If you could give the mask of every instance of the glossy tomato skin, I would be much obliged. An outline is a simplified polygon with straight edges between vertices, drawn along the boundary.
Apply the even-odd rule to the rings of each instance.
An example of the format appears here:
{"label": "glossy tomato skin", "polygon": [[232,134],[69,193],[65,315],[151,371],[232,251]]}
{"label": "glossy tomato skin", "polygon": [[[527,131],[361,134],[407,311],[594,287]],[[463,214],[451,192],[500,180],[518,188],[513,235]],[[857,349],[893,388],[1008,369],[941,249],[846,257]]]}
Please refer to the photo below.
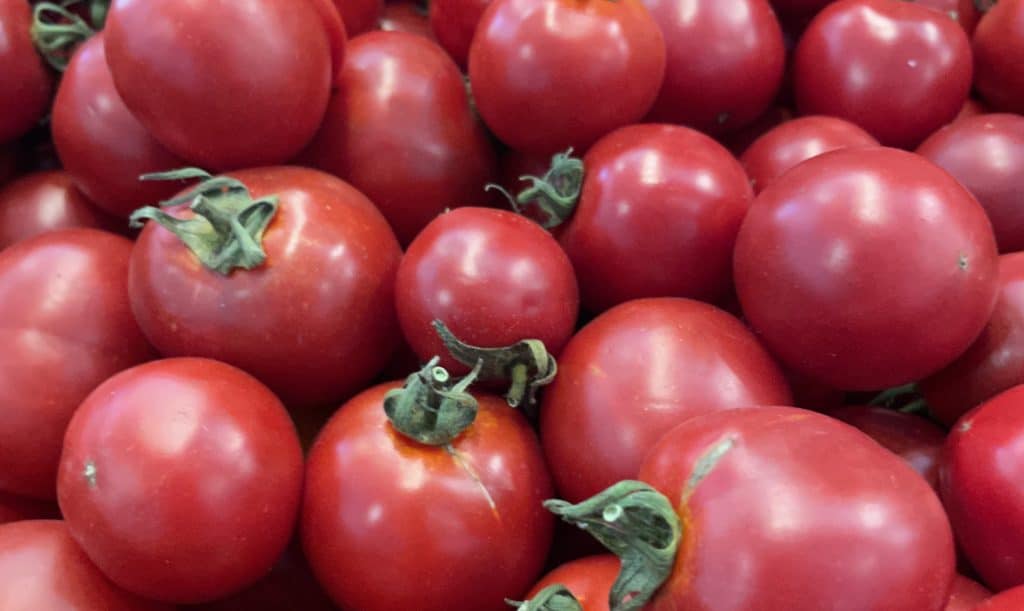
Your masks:
{"label": "glossy tomato skin", "polygon": [[608,2],[601,0],[493,0],[480,19],[469,54],[469,75],[476,104],[486,124],[502,142],[519,151],[551,154],[571,146],[580,152],[611,130],[639,121],[653,105],[664,76],[666,57],[665,42],[657,24],[639,0]]}
{"label": "glossy tomato skin", "polygon": [[1024,212],[1020,205],[1021,195],[1024,191],[1024,116],[1005,113],[984,115],[959,120],[933,134],[916,151],[949,172],[975,196],[985,209],[993,225],[1000,251],[1004,253],[1024,250]]}
{"label": "glossy tomato skin", "polygon": [[58,519],[60,515],[56,503],[52,501],[27,498],[0,492],[0,525],[12,522],[39,519]]}
{"label": "glossy tomato skin", "polygon": [[457,338],[469,344],[491,347],[507,346],[524,339],[540,339],[551,354],[558,355],[573,333],[579,308],[579,296],[572,264],[554,239],[534,222],[508,211],[470,207],[447,212],[436,219],[421,232],[409,247],[399,268],[396,287],[396,306],[404,337],[423,362],[434,356],[441,356],[441,365],[454,371],[469,371],[450,356],[431,324],[434,319],[443,321]]}
{"label": "glossy tomato skin", "polygon": [[[475,394],[480,406],[475,422],[446,449],[418,444],[397,433],[387,420],[382,403],[387,390],[400,387],[400,383],[387,383],[364,391],[342,407],[322,431],[308,457],[301,529],[304,549],[317,578],[340,607],[365,611],[448,611],[454,609],[497,611],[507,608],[502,599],[522,597],[539,574],[552,538],[553,518],[541,505],[553,492],[537,439],[523,416],[495,395]],[[417,587],[397,587],[404,582]]]}
{"label": "glossy tomato skin", "polygon": [[543,589],[552,585],[561,584],[568,588],[582,606],[582,611],[609,611],[609,596],[611,588],[617,577],[620,570],[620,561],[616,556],[609,554],[590,556],[571,561],[556,568],[543,577],[524,598],[531,599]]}
{"label": "glossy tomato skin", "polygon": [[[992,592],[977,582],[957,573],[954,579],[950,597],[943,611],[975,611],[978,605],[992,597]],[[1020,600],[1024,604],[1024,597]]]}
{"label": "glossy tomato skin", "polygon": [[104,32],[106,56],[117,90],[129,109],[159,142],[179,156],[210,171],[282,163],[297,154],[314,135],[323,117],[331,85],[332,61],[331,41],[319,10],[312,3],[289,0],[257,0],[241,3],[230,0],[145,2],[136,0],[115,0],[111,5]]}
{"label": "glossy tomato skin", "polygon": [[352,40],[322,127],[302,158],[314,165],[347,180],[371,199],[386,217],[402,243],[407,245],[429,221],[448,208],[479,203],[485,199],[484,186],[496,176],[496,157],[482,126],[472,113],[462,77],[451,59],[434,43],[416,35],[398,32],[372,32]]}
{"label": "glossy tomato skin", "polygon": [[294,427],[280,400],[257,380],[232,366],[206,359],[182,358],[156,361],[124,371],[101,384],[77,410],[67,431],[58,479],[58,500],[72,536],[105,574],[121,587],[151,599],[179,603],[205,602],[231,594],[265,576],[287,545],[295,524],[301,495],[303,471],[302,452]]}
{"label": "glossy tomato skin", "polygon": [[644,4],[660,27],[666,40],[667,60],[664,83],[647,120],[683,124],[717,135],[734,131],[753,122],[767,109],[779,91],[784,71],[785,49],[781,28],[767,0],[717,0],[713,2],[698,0],[644,0]]}
{"label": "glossy tomato skin", "polygon": [[397,31],[422,36],[434,42],[436,37],[431,29],[428,17],[415,2],[407,1],[386,3],[379,21],[379,29],[386,31]]}
{"label": "glossy tomato skin", "polygon": [[878,146],[878,141],[865,131],[851,122],[839,118],[822,116],[809,116],[794,119],[781,124],[762,135],[747,148],[740,158],[754,189],[758,193],[774,180],[803,161],[833,150],[864,146]]}
{"label": "glossy tomato skin", "polygon": [[[691,608],[742,611],[942,611],[954,577],[955,559],[952,533],[938,498],[924,480],[901,460],[857,430],[824,415],[788,407],[765,407],[756,409],[713,413],[689,420],[670,431],[650,450],[638,477],[679,504],[676,509],[683,526],[683,538],[673,573],[645,609],[659,611]],[[699,460],[722,443],[731,444],[696,486],[687,485]],[[834,460],[839,450],[843,460]]]}
{"label": "glossy tomato skin", "polygon": [[981,604],[971,609],[971,611],[1016,611],[1024,606],[1024,586],[1008,589],[985,601]]}
{"label": "glossy tomato skin", "polygon": [[377,22],[385,7],[385,0],[333,0],[343,20],[348,35],[352,37],[372,30],[377,26]]}
{"label": "glossy tomato skin", "polygon": [[77,227],[114,230],[119,227],[113,220],[94,206],[74,185],[70,176],[65,171],[53,170],[26,175],[5,186],[0,192],[0,249],[5,248],[18,241],[50,231]]}
{"label": "glossy tomato skin", "polygon": [[73,610],[78,611],[171,611],[171,607],[139,598],[119,588],[109,581],[81,550],[68,533],[65,522],[57,520],[31,520],[0,526],[0,607],[7,611]]}
{"label": "glossy tomato skin", "polygon": [[0,335],[3,347],[0,357],[0,491],[45,499],[54,498],[57,467],[64,433],[74,410],[95,386],[117,372],[152,358],[152,351],[133,318],[128,299],[127,274],[132,243],[126,238],[91,229],[67,229],[39,235],[14,245],[0,253],[0,317],[4,322]]}
{"label": "glossy tomato skin", "polygon": [[1024,114],[1024,68],[1019,61],[1024,52],[1024,0],[1000,0],[979,21],[973,40],[974,63],[976,72],[975,86],[985,100],[997,111]]}
{"label": "glossy tomato skin", "polygon": [[443,47],[463,70],[468,66],[469,51],[476,28],[485,10],[492,0],[436,0],[430,3],[429,12],[430,27],[439,44]]}
{"label": "glossy tomato skin", "polygon": [[0,144],[12,141],[30,130],[47,111],[53,88],[53,80],[43,60],[36,51],[30,32],[32,21],[32,6],[23,0],[0,0],[0,39],[3,43],[0,47]]}
{"label": "glossy tomato skin", "polygon": [[201,356],[224,361],[246,370],[271,387],[290,408],[308,408],[327,405],[359,390],[386,364],[400,334],[394,312],[394,281],[402,251],[382,216],[362,194],[335,177],[308,168],[278,167],[246,170],[231,174],[250,188],[254,198],[278,194],[279,208],[262,239],[268,262],[253,270],[237,270],[226,277],[204,267],[176,236],[153,222],[143,229],[132,255],[129,284],[133,312],[147,336],[164,356]]}
{"label": "glossy tomato skin", "polygon": [[982,330],[994,306],[997,289],[997,250],[989,221],[975,199],[951,176],[916,154],[881,147],[837,150],[808,160],[780,177],[757,197],[740,230],[734,260],[735,285],[746,318],[774,354],[788,367],[843,390],[876,390],[918,380],[942,368],[964,351]]}
{"label": "glossy tomato skin", "polygon": [[583,158],[586,171],[581,196],[574,213],[559,239],[573,263],[580,286],[582,303],[586,310],[597,313],[630,299],[665,296],[686,297],[710,301],[721,298],[730,288],[732,252],[738,230],[754,196],[742,167],[724,147],[700,132],[685,127],[650,124],[624,127],[599,140]]}
{"label": "glossy tomato skin", "polygon": [[915,147],[934,131],[954,118],[966,99],[971,86],[972,72],[970,43],[963,29],[947,16],[914,3],[897,0],[841,0],[830,5],[815,17],[798,44],[793,58],[797,105],[802,114],[820,114],[841,117],[859,125],[886,146]]}
{"label": "glossy tomato skin", "polygon": [[705,412],[788,403],[792,400],[783,374],[754,336],[736,318],[710,305],[686,299],[660,298],[631,301],[612,308],[592,321],[574,336],[559,358],[559,372],[551,386],[546,389],[541,407],[540,432],[549,466],[561,497],[573,502],[580,502],[622,479],[634,478],[645,454],[666,431],[681,422]]}
{"label": "glossy tomato skin", "polygon": [[958,23],[969,36],[974,32],[981,14],[978,10],[974,0],[915,0],[918,4],[940,12],[946,15]]}

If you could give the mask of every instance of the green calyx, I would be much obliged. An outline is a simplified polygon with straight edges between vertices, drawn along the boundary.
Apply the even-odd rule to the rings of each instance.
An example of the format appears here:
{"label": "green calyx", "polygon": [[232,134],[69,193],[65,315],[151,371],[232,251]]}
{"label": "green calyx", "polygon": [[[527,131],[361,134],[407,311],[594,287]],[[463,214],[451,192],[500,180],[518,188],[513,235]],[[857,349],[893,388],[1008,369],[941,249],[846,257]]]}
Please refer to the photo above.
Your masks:
{"label": "green calyx", "polygon": [[583,611],[582,605],[563,584],[554,584],[543,589],[529,601],[515,601],[506,599],[506,603],[519,611]]}
{"label": "green calyx", "polygon": [[543,214],[542,226],[550,229],[563,223],[571,217],[580,197],[585,171],[583,161],[573,156],[571,147],[565,152],[554,155],[549,170],[541,177],[529,175],[520,176],[518,180],[532,183],[528,187],[521,191],[514,197],[498,184],[488,184],[486,190],[494,189],[503,194],[517,213],[524,214],[533,205]]}
{"label": "green calyx", "polygon": [[881,392],[870,401],[869,405],[887,408],[906,413],[926,413],[929,409],[928,403],[921,393],[917,383],[912,383],[891,388]]}
{"label": "green calyx", "polygon": [[478,410],[478,402],[468,391],[468,387],[476,380],[481,368],[480,363],[465,377],[456,382],[445,369],[437,365],[439,358],[435,356],[420,370],[408,376],[402,388],[389,391],[384,398],[384,410],[394,428],[407,437],[425,445],[438,446],[447,446],[474,422]]}
{"label": "green calyx", "polygon": [[[228,275],[236,268],[251,270],[263,264],[267,258],[261,242],[263,235],[278,209],[278,200],[275,195],[254,200],[247,187],[236,179],[224,176],[215,177],[198,168],[186,168],[174,171],[143,175],[140,180],[178,180],[201,179],[196,186],[179,196],[160,203],[159,207],[148,206],[135,211],[130,218],[131,227],[141,227],[146,220],[152,220],[177,236],[189,250],[195,254],[205,267],[223,275]],[[178,218],[165,212],[161,208],[186,204],[194,214],[191,218]]]}
{"label": "green calyx", "polygon": [[109,8],[110,0],[89,0],[89,23],[66,7],[82,3],[82,0],[65,0],[59,3],[42,2],[34,6],[31,33],[33,41],[38,51],[50,66],[60,72],[64,72],[75,50],[86,40],[103,28]]}

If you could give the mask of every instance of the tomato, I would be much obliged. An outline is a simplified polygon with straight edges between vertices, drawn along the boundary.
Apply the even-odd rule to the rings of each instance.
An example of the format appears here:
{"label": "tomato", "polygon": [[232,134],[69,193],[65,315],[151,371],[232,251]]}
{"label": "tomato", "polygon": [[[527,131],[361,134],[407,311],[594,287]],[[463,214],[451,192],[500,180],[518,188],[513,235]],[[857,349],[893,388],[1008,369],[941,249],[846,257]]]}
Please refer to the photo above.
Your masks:
{"label": "tomato", "polygon": [[332,0],[341,16],[349,36],[355,36],[372,30],[377,26],[378,18],[385,9],[384,0]]}
{"label": "tomato", "polygon": [[734,270],[736,288],[746,318],[771,351],[790,368],[835,387],[847,390],[876,390],[915,381],[942,368],[964,351],[983,329],[994,306],[997,290],[997,251],[990,224],[976,200],[950,175],[916,154],[879,147],[838,150],[810,159],[784,174],[757,197],[740,230],[735,251]]}
{"label": "tomato", "polygon": [[537,440],[524,417],[495,395],[476,394],[479,408],[475,421],[446,447],[424,445],[405,436],[389,424],[383,405],[386,394],[402,384],[390,383],[368,389],[345,404],[323,429],[308,457],[301,529],[304,549],[316,576],[339,607],[364,611],[449,611],[455,609],[498,611],[508,608],[502,599],[524,595],[542,568],[552,535],[553,518],[540,505],[553,492]]}
{"label": "tomato", "polygon": [[897,0],[841,0],[830,5],[816,16],[799,42],[793,59],[797,104],[802,114],[820,114],[836,116],[857,124],[887,146],[914,147],[934,131],[954,118],[967,98],[972,78],[970,43],[963,29],[945,15],[912,2]]}
{"label": "tomato", "polygon": [[340,12],[340,5],[334,0],[309,0],[320,16],[322,25],[327,33],[331,56],[332,78],[337,76],[343,64],[348,34]]}
{"label": "tomato", "polygon": [[0,192],[0,250],[20,240],[53,230],[77,227],[89,227],[99,229],[113,229],[118,226],[114,221],[96,208],[74,185],[70,176],[64,171],[46,171],[26,175],[5,186]]}
{"label": "tomato", "polygon": [[918,148],[917,152],[949,172],[975,196],[985,209],[992,223],[1001,252],[1012,252],[1024,250],[1024,211],[1020,210],[1020,198],[1024,190],[1024,117],[1012,114],[986,114],[957,121],[935,133]]}
{"label": "tomato", "polygon": [[443,47],[462,69],[468,66],[469,51],[474,34],[484,12],[492,0],[433,0],[429,5],[429,17],[430,27],[439,44]]}
{"label": "tomato", "polygon": [[396,307],[404,336],[418,356],[425,361],[436,355],[441,357],[441,366],[458,371],[469,370],[451,357],[431,324],[435,319],[444,322],[458,339],[473,345],[491,347],[507,346],[524,339],[540,339],[551,354],[557,356],[574,331],[579,305],[578,291],[571,263],[556,241],[536,223],[507,211],[472,207],[457,209],[442,215],[429,224],[410,245],[399,268],[396,284]]}
{"label": "tomato", "polygon": [[609,611],[609,596],[612,585],[616,579],[620,570],[620,560],[614,555],[606,554],[586,557],[565,564],[556,568],[542,578],[527,595],[526,599],[531,599],[545,588],[557,584],[566,586],[581,605],[583,611]]}
{"label": "tomato", "polygon": [[990,591],[980,584],[971,579],[958,574],[954,579],[951,594],[946,606],[943,611],[974,611],[979,604],[989,599],[993,595]]}
{"label": "tomato", "polygon": [[38,519],[59,519],[59,510],[54,502],[22,497],[0,492],[0,525],[11,522]]}
{"label": "tomato", "polygon": [[125,589],[151,599],[177,603],[204,602],[231,594],[263,577],[285,549],[296,521],[302,486],[302,453],[295,429],[281,402],[264,385],[235,367],[207,359],[181,358],[151,362],[119,373],[96,388],[74,414],[66,434],[57,485],[59,503],[72,536],[104,574]]}
{"label": "tomato", "polygon": [[751,333],[736,318],[707,304],[684,299],[663,298],[629,301],[598,316],[574,336],[560,356],[558,376],[544,394],[540,416],[541,438],[559,495],[575,503],[622,479],[634,478],[646,452],[668,429],[687,419],[706,412],[761,405],[786,404],[792,399],[781,371]]}
{"label": "tomato", "polygon": [[214,0],[198,3],[187,0],[149,1],[115,0],[110,7],[105,32],[106,56],[117,90],[130,110],[153,136],[173,153],[205,168],[219,170],[285,162],[301,150],[313,136],[323,118],[330,90],[332,66],[329,35],[318,9],[311,3],[292,0],[254,0],[242,3],[226,0]]}
{"label": "tomato", "polygon": [[1024,68],[1018,60],[1024,53],[1024,0],[1000,0],[979,21],[973,40],[973,47],[975,71],[975,87],[984,99],[997,111],[1024,114]]}
{"label": "tomato", "polygon": [[42,58],[37,54],[30,32],[32,21],[32,7],[24,0],[0,0],[0,90],[0,144],[12,141],[29,131],[47,112],[53,87],[53,80]]}
{"label": "tomato", "polygon": [[1024,586],[1020,586],[1003,592],[985,601],[976,607],[972,608],[972,611],[1016,611],[1020,609],[1024,606]]}
{"label": "tomato", "polygon": [[432,219],[446,209],[480,202],[485,198],[484,185],[494,178],[496,167],[495,155],[480,122],[473,116],[460,72],[439,46],[417,35],[394,32],[372,32],[353,40],[320,131],[303,156],[305,160],[350,182],[377,205],[405,245]]}
{"label": "tomato", "polygon": [[132,243],[126,238],[91,229],[66,229],[40,235],[13,245],[0,254],[0,318],[5,322],[0,332],[0,412],[0,491],[43,499],[54,498],[57,466],[64,432],[74,410],[95,386],[118,371],[152,358],[151,349],[137,326],[130,309],[127,290],[127,272]]}
{"label": "tomato", "polygon": [[944,503],[964,554],[986,583],[998,592],[1024,583],[1024,488],[1020,485],[1024,464],[1019,448],[1024,440],[1024,386],[1016,386],[987,401],[961,418],[953,428],[945,445],[940,474],[940,487]]}
{"label": "tomato", "polygon": [[651,124],[626,127],[609,134],[594,145],[584,158],[585,177],[576,210],[559,239],[573,264],[580,286],[582,304],[588,311],[599,312],[630,299],[667,296],[686,297],[710,301],[720,298],[730,289],[732,252],[738,230],[754,196],[742,167],[726,149],[704,134],[684,127]]}
{"label": "tomato", "polygon": [[386,31],[396,31],[419,35],[433,41],[435,40],[427,14],[414,2],[408,1],[386,3],[379,21],[379,29]]}
{"label": "tomato", "polygon": [[877,140],[854,124],[839,118],[822,116],[807,116],[788,121],[772,129],[753,142],[745,151],[740,159],[749,176],[754,189],[758,193],[777,178],[803,161],[830,151],[845,148],[879,145]]}
{"label": "tomato", "polygon": [[667,60],[664,83],[647,121],[685,124],[713,134],[729,133],[750,124],[766,111],[779,90],[784,72],[785,50],[781,28],[767,0],[644,0],[645,5],[663,32],[667,48]]}
{"label": "tomato", "polygon": [[580,152],[609,131],[639,121],[653,105],[664,76],[666,59],[665,41],[654,19],[638,0],[494,0],[480,19],[469,51],[469,75],[476,104],[486,124],[502,142],[519,151],[551,154],[571,146]]}

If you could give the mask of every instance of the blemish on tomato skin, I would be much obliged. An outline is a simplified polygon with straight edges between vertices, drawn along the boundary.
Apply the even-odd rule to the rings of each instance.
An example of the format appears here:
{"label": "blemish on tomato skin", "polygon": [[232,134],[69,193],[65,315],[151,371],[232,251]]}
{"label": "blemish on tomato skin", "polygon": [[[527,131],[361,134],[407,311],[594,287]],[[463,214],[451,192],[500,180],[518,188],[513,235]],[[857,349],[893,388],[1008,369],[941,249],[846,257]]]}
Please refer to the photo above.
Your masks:
{"label": "blemish on tomato skin", "polygon": [[89,488],[97,488],[97,469],[95,463],[91,460],[86,460],[82,473],[83,476],[86,481]]}
{"label": "blemish on tomato skin", "polygon": [[971,430],[973,424],[973,420],[966,420],[956,426],[959,433],[965,433]]}
{"label": "blemish on tomato skin", "polygon": [[966,253],[960,252],[958,259],[958,267],[962,270],[966,271],[969,266],[969,262],[968,257]]}

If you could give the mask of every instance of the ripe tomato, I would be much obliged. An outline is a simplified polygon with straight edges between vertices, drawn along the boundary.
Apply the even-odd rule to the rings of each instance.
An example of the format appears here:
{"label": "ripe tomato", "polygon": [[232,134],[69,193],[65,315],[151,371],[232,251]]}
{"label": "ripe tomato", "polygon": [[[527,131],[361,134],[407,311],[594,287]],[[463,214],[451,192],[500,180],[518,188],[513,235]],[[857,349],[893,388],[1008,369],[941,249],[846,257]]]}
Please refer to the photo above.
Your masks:
{"label": "ripe tomato", "polygon": [[854,124],[839,118],[822,116],[807,116],[787,121],[765,133],[747,148],[740,159],[750,178],[753,188],[758,193],[777,178],[803,161],[833,150],[865,146],[877,146],[879,142],[869,134]]}
{"label": "ripe tomato", "polygon": [[575,268],[584,308],[595,313],[634,298],[673,296],[711,301],[722,297],[730,289],[732,252],[738,230],[754,196],[743,169],[731,154],[708,136],[684,127],[651,124],[625,127],[608,135],[591,147],[584,160],[585,178],[575,212],[559,239]]}
{"label": "ripe tomato", "polygon": [[24,176],[12,182],[0,190],[0,250],[18,241],[53,230],[77,227],[88,227],[100,229],[114,229],[116,225],[113,220],[98,210],[73,184],[71,178],[66,172],[56,170],[35,173]]}
{"label": "ripe tomato", "polygon": [[64,433],[74,410],[94,387],[116,372],[150,359],[153,353],[137,326],[129,306],[127,280],[131,243],[128,239],[92,229],[67,229],[43,234],[14,245],[0,253],[0,317],[4,322],[0,335],[0,419],[0,490],[43,499],[54,498],[57,467]]}
{"label": "ripe tomato", "polygon": [[1019,60],[1024,53],[1024,0],[1000,0],[979,21],[973,40],[973,48],[975,68],[975,87],[986,101],[997,111],[1024,114],[1024,68]]}
{"label": "ripe tomato", "polygon": [[[944,611],[975,611],[979,604],[989,599],[993,595],[990,591],[980,584],[964,576],[957,574],[954,579],[951,593]],[[1023,598],[1020,602],[1024,602]]]}
{"label": "ripe tomato", "polygon": [[620,570],[620,561],[616,556],[608,554],[596,556],[590,556],[570,562],[556,568],[543,577],[524,598],[531,599],[544,589],[555,584],[561,584],[568,588],[582,607],[582,611],[609,611],[609,596],[612,585],[616,579]]}
{"label": "ripe tomato", "polygon": [[581,151],[611,130],[639,121],[649,110],[656,98],[665,73],[666,52],[664,38],[654,20],[639,0],[494,0],[481,17],[469,52],[469,75],[475,100],[483,119],[499,139],[512,148],[527,152],[553,153],[571,146]]}
{"label": "ripe tomato", "polygon": [[492,0],[433,0],[429,6],[429,20],[431,29],[438,42],[463,70],[467,67],[471,43],[478,24],[485,10]]}
{"label": "ripe tomato", "polygon": [[914,147],[934,131],[954,118],[967,98],[972,76],[970,43],[963,29],[945,15],[914,3],[897,0],[841,0],[830,5],[816,16],[799,42],[793,59],[797,103],[801,113],[832,115],[853,121],[887,146]]}
{"label": "ripe tomato", "polygon": [[[240,171],[231,175],[249,188],[254,198],[278,196],[278,208],[261,239],[267,262],[251,270],[239,269],[226,275],[207,268],[175,234],[153,222],[141,232],[131,259],[129,286],[133,311],[147,337],[165,356],[202,356],[221,360],[244,369],[271,387],[292,408],[306,408],[328,405],[362,388],[387,362],[399,336],[393,301],[394,279],[402,253],[392,232],[368,199],[343,181],[315,170],[293,167],[275,167]],[[182,207],[172,212],[181,219],[194,216]]]}
{"label": "ripe tomato", "polygon": [[286,547],[296,521],[302,489],[302,451],[293,425],[281,402],[256,379],[228,365],[207,359],[183,358],[157,361],[126,370],[98,386],[75,413],[66,433],[57,486],[59,503],[71,535],[105,574],[122,588],[151,599],[177,603],[204,602],[228,595],[263,578]]}
{"label": "ripe tomato", "polygon": [[60,514],[57,505],[53,502],[12,495],[4,492],[0,492],[0,524],[18,521],[38,519],[58,519]]}
{"label": "ripe tomato", "polygon": [[916,154],[879,147],[838,150],[810,159],[783,175],[757,197],[739,233],[734,264],[736,289],[747,320],[774,354],[792,369],[844,390],[875,390],[911,382],[935,372],[961,354],[982,330],[993,308],[997,291],[997,250],[989,221],[975,199],[947,173]]}
{"label": "ripe tomato", "polygon": [[683,124],[711,133],[719,134],[734,131],[753,122],[769,107],[779,90],[784,72],[785,50],[781,28],[767,0],[642,0],[665,36],[667,51],[665,78],[656,102],[647,120]]}
{"label": "ripe tomato", "polygon": [[755,338],[737,319],[709,304],[683,299],[664,298],[629,301],[600,315],[575,335],[559,357],[559,373],[544,395],[541,411],[540,430],[546,456],[560,496],[576,503],[623,479],[634,478],[646,452],[666,431],[678,423],[706,412],[761,405],[787,404],[792,399],[781,371]]}
{"label": "ripe tomato", "polygon": [[379,20],[379,29],[386,31],[394,31],[419,35],[435,42],[435,37],[432,31],[427,15],[417,3],[412,1],[387,2]]}
{"label": "ripe tomato", "polygon": [[242,3],[230,0],[141,2],[134,0],[113,0],[107,19],[104,44],[108,63],[118,92],[134,115],[158,141],[174,153],[202,167],[219,170],[284,162],[300,151],[314,135],[324,115],[331,84],[331,51],[328,31],[318,10],[312,3],[289,0],[254,0]]}
{"label": "ripe tomato", "polygon": [[379,17],[385,8],[383,0],[332,0],[341,16],[348,35],[353,37],[374,29],[377,25]]}
{"label": "ripe tomato", "polygon": [[980,604],[976,607],[971,608],[971,611],[1017,611],[1024,606],[1024,585],[1004,591]]}
{"label": "ripe tomato", "polygon": [[0,144],[12,141],[30,130],[46,112],[50,102],[53,86],[53,80],[42,58],[37,54],[30,32],[32,21],[32,7],[24,0],[0,0],[0,90]]}

